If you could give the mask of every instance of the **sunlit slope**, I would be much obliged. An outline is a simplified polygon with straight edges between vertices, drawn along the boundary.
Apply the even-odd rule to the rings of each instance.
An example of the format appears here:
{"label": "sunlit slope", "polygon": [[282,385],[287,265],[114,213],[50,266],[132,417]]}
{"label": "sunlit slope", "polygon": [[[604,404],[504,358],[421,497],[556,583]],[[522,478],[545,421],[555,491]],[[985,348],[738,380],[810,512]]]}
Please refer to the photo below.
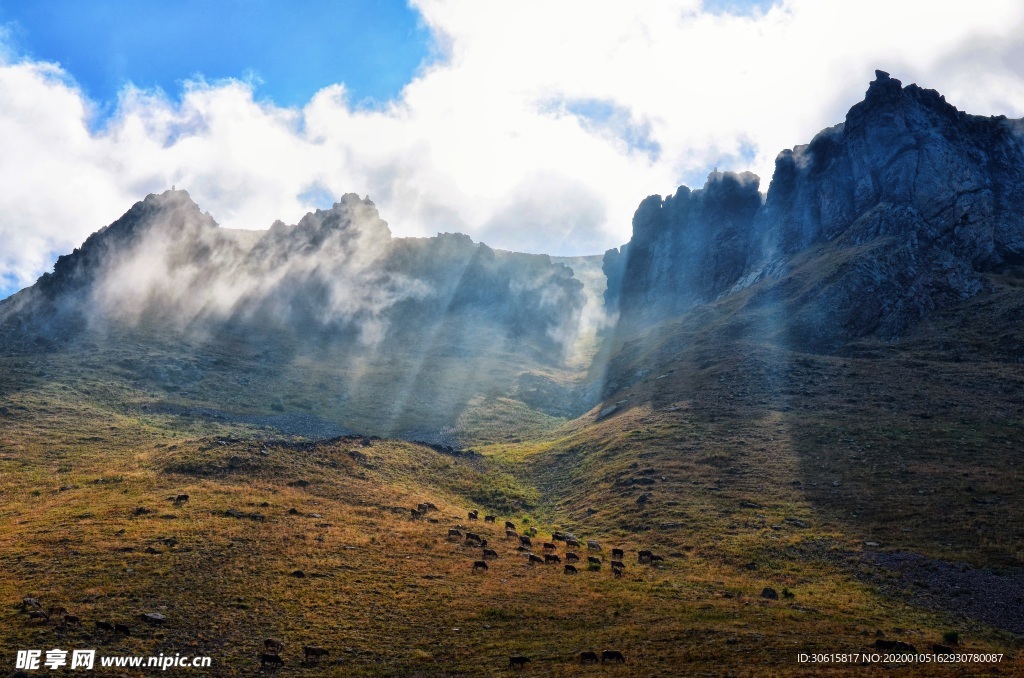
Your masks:
{"label": "sunlit slope", "polygon": [[[925,649],[955,629],[964,648],[1010,653],[996,674],[1013,675],[1017,642],[985,625],[910,606],[858,577],[858,552],[844,528],[820,517],[811,498],[784,480],[800,470],[798,459],[771,461],[753,451],[736,462],[757,473],[758,508],[745,508],[736,501],[751,496],[719,478],[734,478],[726,452],[758,446],[757,431],[775,431],[785,423],[770,416],[746,429],[720,429],[693,414],[662,413],[642,405],[596,423],[585,417],[561,430],[566,438],[485,449],[486,455],[453,454],[403,442],[352,437],[317,444],[240,425],[143,412],[120,412],[93,399],[101,385],[61,388],[16,372],[19,389],[4,393],[0,442],[0,565],[4,571],[0,594],[8,602],[0,624],[3,647],[97,646],[108,654],[207,654],[215,658],[215,675],[254,675],[264,637],[283,640],[284,672],[317,675],[502,675],[512,654],[531,657],[527,672],[539,675],[580,675],[579,651],[617,649],[626,656],[626,665],[606,664],[600,670],[610,675],[719,675],[725,671],[815,675],[793,661],[796,651],[870,650],[877,631]],[[564,575],[566,543],[556,542],[562,564],[529,566],[505,535],[504,520],[514,521],[520,533],[536,527],[535,554],[554,532],[568,529],[583,541],[578,575]],[[65,607],[84,622],[81,628],[30,622],[17,606],[25,595]],[[484,551],[447,535],[459,524],[485,538],[498,554],[484,573],[471,570]],[[316,667],[302,667],[302,645],[319,645],[332,653]],[[128,639],[95,630],[95,620],[129,624]],[[623,578],[611,575],[611,548],[625,549]],[[437,504],[426,520],[410,520],[410,509],[425,501]],[[167,615],[164,626],[147,626],[138,616],[152,611]],[[645,548],[665,559],[656,566],[636,562]],[[585,566],[589,555],[602,559],[598,571]],[[775,589],[778,601],[760,597],[764,587]],[[637,505],[638,490],[653,496],[645,506]],[[602,552],[587,551],[588,539],[599,540]],[[785,518],[806,520],[807,528],[794,527]],[[884,671],[856,666],[858,676]],[[470,509],[479,509],[481,521],[467,520]]]}

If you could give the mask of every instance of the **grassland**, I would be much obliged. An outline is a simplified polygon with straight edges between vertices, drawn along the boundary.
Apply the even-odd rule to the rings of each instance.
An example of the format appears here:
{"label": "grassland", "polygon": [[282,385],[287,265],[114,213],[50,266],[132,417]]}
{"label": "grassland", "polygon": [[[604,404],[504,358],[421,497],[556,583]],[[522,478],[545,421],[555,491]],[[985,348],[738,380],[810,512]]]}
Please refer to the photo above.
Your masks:
{"label": "grassland", "polygon": [[[954,310],[899,346],[863,342],[842,355],[813,355],[741,337],[718,343],[694,334],[685,323],[621,342],[605,379],[607,400],[575,420],[545,415],[504,394],[467,395],[457,434],[476,451],[458,454],[404,441],[348,437],[316,442],[223,418],[172,413],[153,402],[192,402],[219,409],[274,414],[269,393],[286,393],[282,408],[330,416],[323,397],[299,409],[303,384],[320,384],[315,365],[237,389],[238,365],[249,359],[226,350],[190,382],[187,356],[168,345],[141,349],[125,342],[95,353],[40,353],[0,357],[0,666],[9,671],[16,648],[95,647],[107,654],[210,654],[215,676],[255,676],[264,637],[284,641],[282,675],[393,676],[504,675],[511,654],[531,657],[523,675],[564,676],[597,673],[611,676],[1024,675],[1024,644],[1012,618],[982,618],[969,603],[983,591],[953,591],[946,581],[909,581],[884,558],[907,553],[1013,582],[1024,564],[1024,502],[1019,458],[1024,445],[1024,368],[1000,342],[1013,330],[958,334],[957,347],[941,345],[961,313],[977,317],[978,308]],[[866,652],[881,634],[925,651],[955,631],[962,651],[1003,653],[999,665],[878,664],[824,667],[797,663],[799,652]],[[559,566],[529,566],[504,536],[505,519],[546,539],[559,529],[603,543],[604,565],[569,577]],[[30,622],[17,606],[25,595],[65,607],[84,621],[81,628]],[[479,532],[499,554],[485,573],[471,571],[482,550],[446,536],[457,523]],[[155,381],[131,377],[148,356],[182,361],[181,375]],[[579,651],[623,651],[625,665],[580,666]],[[626,575],[614,578],[607,563],[612,546],[626,549]],[[133,633],[126,638],[95,631],[94,621],[127,622]],[[301,646],[318,645],[331,652],[318,666],[303,664]],[[423,501],[437,504],[430,521],[411,521],[409,509]],[[637,563],[641,548],[665,556],[661,567]],[[466,511],[497,514],[497,524],[468,523]],[[165,626],[147,626],[138,618],[149,611],[167,615]],[[998,294],[985,300],[997,320],[1008,310]],[[780,593],[777,601],[760,596],[766,586]],[[991,358],[956,361],[953,353]],[[187,504],[167,500],[188,493]]]}

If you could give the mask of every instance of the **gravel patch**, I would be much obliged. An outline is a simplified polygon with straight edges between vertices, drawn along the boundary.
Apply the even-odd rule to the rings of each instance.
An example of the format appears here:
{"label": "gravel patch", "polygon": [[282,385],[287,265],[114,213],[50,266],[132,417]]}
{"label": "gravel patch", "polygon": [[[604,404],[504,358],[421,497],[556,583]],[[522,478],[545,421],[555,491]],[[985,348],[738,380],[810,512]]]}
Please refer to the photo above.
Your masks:
{"label": "gravel patch", "polygon": [[879,577],[875,582],[883,591],[907,598],[914,604],[930,609],[947,612],[955,616],[977,619],[991,626],[1024,636],[1024,568],[1001,568],[997,571],[987,568],[974,568],[966,564],[939,560],[908,552],[867,552],[862,554],[862,561],[899,574],[899,579],[894,582]]}

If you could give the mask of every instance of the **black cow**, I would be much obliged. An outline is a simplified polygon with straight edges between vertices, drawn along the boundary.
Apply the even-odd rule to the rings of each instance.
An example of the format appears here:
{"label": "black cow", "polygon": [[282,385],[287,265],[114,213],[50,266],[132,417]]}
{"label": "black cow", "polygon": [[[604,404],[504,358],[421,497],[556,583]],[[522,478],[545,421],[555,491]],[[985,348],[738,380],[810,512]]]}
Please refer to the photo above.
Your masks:
{"label": "black cow", "polygon": [[259,655],[261,667],[266,667],[268,664],[276,666],[283,666],[284,664],[283,660],[276,654],[264,653]]}
{"label": "black cow", "polygon": [[601,657],[601,662],[604,663],[607,661],[616,661],[622,663],[626,662],[622,653],[616,650],[603,650]]}
{"label": "black cow", "polygon": [[590,651],[584,651],[579,653],[579,660],[581,664],[588,663],[599,663],[599,658],[596,652]]}
{"label": "black cow", "polygon": [[479,569],[480,570],[487,571],[489,568],[488,564],[483,560],[479,560],[474,562],[473,566],[472,571],[475,572]]}
{"label": "black cow", "polygon": [[304,646],[303,648],[304,656],[307,661],[318,662],[322,657],[329,656],[329,651],[323,648],[312,646]]}
{"label": "black cow", "polygon": [[522,669],[526,663],[531,661],[530,658],[523,656],[511,656],[509,659],[509,668],[518,668]]}
{"label": "black cow", "polygon": [[567,575],[573,574],[577,574],[578,572],[577,568],[572,565],[566,564],[564,567],[564,573]]}
{"label": "black cow", "polygon": [[558,555],[552,554],[544,554],[544,560],[545,564],[550,563],[561,563],[561,559]]}

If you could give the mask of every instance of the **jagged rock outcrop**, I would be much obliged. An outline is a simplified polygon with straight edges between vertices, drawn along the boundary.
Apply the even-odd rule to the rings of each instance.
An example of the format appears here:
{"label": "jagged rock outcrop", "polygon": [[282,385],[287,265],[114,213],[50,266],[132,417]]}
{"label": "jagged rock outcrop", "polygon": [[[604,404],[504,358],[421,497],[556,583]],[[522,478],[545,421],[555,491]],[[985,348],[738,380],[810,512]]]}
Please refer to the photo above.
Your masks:
{"label": "jagged rock outcrop", "polygon": [[745,269],[749,255],[753,219],[761,205],[758,176],[748,173],[716,172],[710,175],[703,189],[691,190],[683,186],[671,197],[650,196],[641,203],[633,218],[633,237],[626,247],[606,253],[604,268],[609,283],[605,298],[608,306],[630,318],[657,318],[675,315],[697,304],[709,302],[732,286]]}
{"label": "jagged rock outcrop", "polygon": [[[820,132],[809,144],[780,153],[764,205],[755,207],[737,183],[728,200],[706,200],[723,181],[713,174],[703,191],[680,190],[674,199],[647,198],[636,211],[633,239],[622,250],[606,255],[606,269],[617,284],[607,300],[631,321],[663,319],[724,294],[753,287],[748,307],[772,315],[778,338],[808,349],[829,350],[852,338],[873,335],[891,340],[933,311],[973,296],[985,289],[984,272],[1024,263],[1024,150],[1021,121],[975,116],[958,111],[935,91],[906,86],[879,70],[863,101],[851,108],[844,123]],[[676,205],[690,203],[699,195],[702,210],[682,210]]]}
{"label": "jagged rock outcrop", "polygon": [[331,208],[308,214],[292,227],[279,222],[261,234],[224,231],[182,191],[168,191],[137,203],[121,218],[89,237],[80,249],[59,258],[53,273],[44,274],[36,285],[0,303],[0,332],[7,338],[32,334],[55,340],[110,321],[175,328],[199,328],[208,335],[226,329],[237,335],[267,337],[284,332],[302,340],[359,342],[366,346],[430,335],[444,324],[446,335],[467,334],[465,350],[471,354],[472,333],[480,329],[490,342],[507,340],[556,361],[572,338],[584,301],[581,284],[566,266],[552,262],[548,256],[498,252],[461,234],[441,234],[433,238],[394,238],[372,202],[349,193]]}

